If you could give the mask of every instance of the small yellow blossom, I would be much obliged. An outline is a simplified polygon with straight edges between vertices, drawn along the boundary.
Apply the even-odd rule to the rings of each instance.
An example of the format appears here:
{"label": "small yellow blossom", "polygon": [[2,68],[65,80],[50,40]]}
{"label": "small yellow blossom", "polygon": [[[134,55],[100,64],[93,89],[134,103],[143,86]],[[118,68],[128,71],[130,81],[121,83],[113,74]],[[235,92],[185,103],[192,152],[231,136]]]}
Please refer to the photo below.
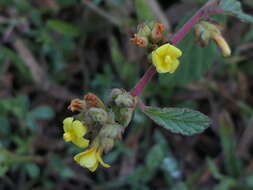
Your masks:
{"label": "small yellow blossom", "polygon": [[63,124],[64,132],[63,137],[66,142],[72,142],[76,145],[81,148],[84,148],[88,146],[90,141],[82,137],[87,133],[87,127],[84,125],[78,120],[73,121],[74,119],[73,117],[69,117],[65,119],[64,118]]}
{"label": "small yellow blossom", "polygon": [[97,168],[99,163],[104,167],[108,168],[111,166],[105,163],[104,162],[101,157],[102,153],[101,149],[98,148],[98,146],[92,146],[91,148],[81,153],[77,154],[74,158],[75,161],[79,163],[82,167],[85,167],[89,169],[90,171],[94,172]]}
{"label": "small yellow blossom", "polygon": [[152,52],[152,61],[154,65],[156,68],[157,72],[161,73],[165,73],[169,72],[170,73],[174,73],[180,63],[178,59],[182,54],[181,50],[172,45],[168,43],[166,43],[158,48]]}

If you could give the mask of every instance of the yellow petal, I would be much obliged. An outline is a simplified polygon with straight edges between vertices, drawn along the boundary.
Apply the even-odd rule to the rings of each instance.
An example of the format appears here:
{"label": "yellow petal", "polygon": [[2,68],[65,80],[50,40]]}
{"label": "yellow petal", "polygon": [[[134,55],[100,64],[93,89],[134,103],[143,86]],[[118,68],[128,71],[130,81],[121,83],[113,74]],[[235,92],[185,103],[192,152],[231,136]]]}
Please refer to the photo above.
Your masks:
{"label": "yellow petal", "polygon": [[154,65],[155,66],[162,64],[163,59],[162,61],[162,57],[159,56],[156,52],[157,51],[153,51],[152,54],[152,62]]}
{"label": "yellow petal", "polygon": [[74,157],[74,160],[80,164],[82,166],[88,168],[92,168],[96,165],[98,161],[96,157],[96,149],[92,148],[84,152],[80,153]]}
{"label": "yellow petal", "polygon": [[102,160],[101,155],[101,151],[98,151],[96,154],[96,156],[100,164],[104,167],[109,168],[110,166],[111,165],[107,164]]}
{"label": "yellow petal", "polygon": [[75,154],[74,160],[78,162],[80,162],[81,157],[86,155],[89,154],[94,151],[95,148],[96,150],[96,147],[94,146],[89,149],[76,155]]}
{"label": "yellow petal", "polygon": [[79,120],[75,120],[72,124],[74,134],[78,137],[83,137],[87,132],[87,127],[82,124]]}
{"label": "yellow petal", "polygon": [[63,134],[63,139],[67,142],[71,141],[72,139],[72,137],[70,132],[67,132]]}
{"label": "yellow petal", "polygon": [[97,169],[98,165],[98,162],[96,162],[96,163],[93,167],[89,168],[88,169],[92,172],[93,172]]}
{"label": "yellow petal", "polygon": [[76,137],[72,139],[72,142],[77,146],[81,148],[86,148],[89,144],[89,140],[86,139],[82,137]]}
{"label": "yellow petal", "polygon": [[72,123],[74,119],[73,117],[68,117],[63,120],[63,123],[64,127],[63,125],[64,131],[65,132],[67,132],[71,129]]}
{"label": "yellow petal", "polygon": [[177,59],[173,61],[172,68],[170,73],[174,73],[179,65],[180,64],[179,59],[178,61]]}
{"label": "yellow petal", "polygon": [[91,168],[95,166],[97,163],[98,162],[96,158],[93,154],[89,154],[85,156],[86,157],[81,158],[80,163],[80,165],[87,168]]}
{"label": "yellow petal", "polygon": [[169,50],[171,45],[168,43],[166,44],[165,44],[157,48],[155,51],[158,55],[163,57],[164,56],[167,54],[168,54],[168,50]]}
{"label": "yellow petal", "polygon": [[182,55],[182,51],[176,47],[172,45],[169,44],[168,49],[168,55],[169,53],[172,57],[177,58],[181,56]]}
{"label": "yellow petal", "polygon": [[169,65],[165,65],[157,67],[156,68],[157,72],[160,73],[167,73],[171,71],[171,66]]}

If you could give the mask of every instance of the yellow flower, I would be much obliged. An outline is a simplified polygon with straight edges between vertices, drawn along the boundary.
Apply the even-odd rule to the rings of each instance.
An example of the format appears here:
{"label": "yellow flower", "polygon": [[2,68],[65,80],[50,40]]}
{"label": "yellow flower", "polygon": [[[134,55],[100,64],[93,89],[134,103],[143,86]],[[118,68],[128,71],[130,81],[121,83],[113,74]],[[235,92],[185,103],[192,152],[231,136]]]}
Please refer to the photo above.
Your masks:
{"label": "yellow flower", "polygon": [[178,59],[182,54],[181,50],[172,45],[168,43],[166,43],[158,48],[152,52],[152,61],[154,65],[156,68],[157,72],[161,73],[165,73],[169,72],[170,73],[174,73],[180,63]]}
{"label": "yellow flower", "polygon": [[82,137],[87,133],[87,127],[84,125],[78,120],[73,121],[74,119],[73,117],[69,117],[65,119],[64,118],[63,124],[64,132],[63,137],[66,142],[70,142],[70,141],[76,145],[81,148],[84,148],[88,146],[90,141]]}
{"label": "yellow flower", "polygon": [[99,146],[94,146],[89,149],[81,153],[77,154],[74,158],[75,161],[79,163],[82,167],[86,167],[87,168],[91,171],[94,172],[97,168],[99,163],[104,167],[108,168],[111,166],[105,163],[104,162],[101,157],[102,151],[97,147]]}

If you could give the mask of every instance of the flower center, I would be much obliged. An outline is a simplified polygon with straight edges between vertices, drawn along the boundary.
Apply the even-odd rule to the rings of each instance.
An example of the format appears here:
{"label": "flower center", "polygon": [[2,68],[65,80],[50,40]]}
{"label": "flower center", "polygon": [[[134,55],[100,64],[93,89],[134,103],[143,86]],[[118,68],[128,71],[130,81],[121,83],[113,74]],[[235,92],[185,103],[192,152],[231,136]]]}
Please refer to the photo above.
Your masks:
{"label": "flower center", "polygon": [[172,61],[171,57],[168,55],[166,57],[165,55],[164,61],[166,64],[170,64]]}

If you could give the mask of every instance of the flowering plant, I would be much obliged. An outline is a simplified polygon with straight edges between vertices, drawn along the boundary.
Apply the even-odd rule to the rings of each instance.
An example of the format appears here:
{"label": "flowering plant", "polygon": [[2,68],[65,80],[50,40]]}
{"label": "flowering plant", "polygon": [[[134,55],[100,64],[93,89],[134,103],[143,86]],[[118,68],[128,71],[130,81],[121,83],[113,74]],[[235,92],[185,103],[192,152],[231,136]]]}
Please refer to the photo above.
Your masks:
{"label": "flowering plant", "polygon": [[[206,46],[211,40],[215,41],[223,56],[228,56],[232,53],[229,46],[222,34],[220,24],[207,16],[214,14],[223,14],[227,13],[232,14],[245,21],[252,21],[252,18],[241,11],[239,2],[235,0],[209,0],[170,40],[166,39],[165,28],[163,24],[154,22],[147,22],[138,26],[137,33],[133,35],[132,41],[137,47],[144,48],[150,56],[152,64],[144,75],[132,90],[129,92],[123,89],[112,89],[111,93],[106,104],[94,94],[90,93],[86,94],[83,99],[76,99],[72,100],[68,108],[72,111],[80,112],[76,116],[67,118],[63,122],[64,132],[63,137],[66,142],[71,142],[81,148],[88,148],[84,151],[74,156],[74,160],[82,166],[87,168],[92,172],[96,170],[99,164],[107,168],[111,166],[102,160],[102,154],[109,151],[114,147],[115,141],[122,140],[122,135],[132,119],[133,114],[137,106],[151,119],[159,125],[175,133],[179,133],[185,135],[191,135],[202,132],[209,126],[210,120],[207,116],[197,111],[185,108],[160,108],[147,106],[142,103],[140,96],[142,92],[155,73],[172,74],[180,67],[180,57],[185,55],[176,45],[194,26],[196,42],[202,46]],[[230,4],[234,4],[233,8]]]}

